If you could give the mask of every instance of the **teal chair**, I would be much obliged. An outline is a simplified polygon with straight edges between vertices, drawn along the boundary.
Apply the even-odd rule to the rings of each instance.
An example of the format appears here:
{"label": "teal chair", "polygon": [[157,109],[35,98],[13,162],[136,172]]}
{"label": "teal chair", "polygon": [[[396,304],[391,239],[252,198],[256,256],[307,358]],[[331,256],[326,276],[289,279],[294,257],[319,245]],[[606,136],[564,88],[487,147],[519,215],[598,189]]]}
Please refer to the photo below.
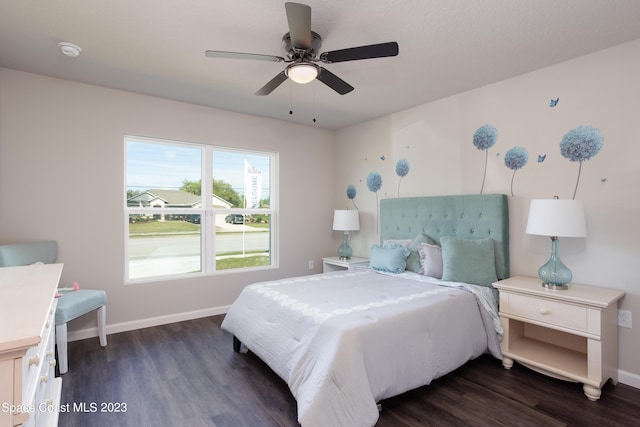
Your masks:
{"label": "teal chair", "polygon": [[[90,290],[80,289],[76,291],[60,291],[63,295],[59,297],[55,315],[56,333],[56,342],[58,353],[59,371],[61,375],[68,371],[67,347],[67,323],[71,320],[97,309],[97,315],[99,338],[102,347],[107,346],[106,333],[106,305],[107,301],[106,292],[101,290]],[[48,263],[55,263],[57,256],[57,243],[53,241],[35,242],[0,245],[0,267],[22,266],[33,264],[37,262]]]}

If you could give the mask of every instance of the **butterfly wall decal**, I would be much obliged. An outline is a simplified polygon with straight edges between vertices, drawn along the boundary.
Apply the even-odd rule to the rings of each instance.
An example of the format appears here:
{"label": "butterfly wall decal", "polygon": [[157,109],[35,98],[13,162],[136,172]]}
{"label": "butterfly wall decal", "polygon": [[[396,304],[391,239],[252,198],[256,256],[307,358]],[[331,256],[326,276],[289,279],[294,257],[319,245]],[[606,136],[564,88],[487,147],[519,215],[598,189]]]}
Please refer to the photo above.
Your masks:
{"label": "butterfly wall decal", "polygon": [[538,155],[537,162],[540,163],[544,162],[544,161],[546,158],[546,154],[541,154],[543,155]]}
{"label": "butterfly wall decal", "polygon": [[551,99],[550,103],[550,107],[554,107],[558,104],[559,100],[559,98],[554,99],[556,100],[552,99]]}

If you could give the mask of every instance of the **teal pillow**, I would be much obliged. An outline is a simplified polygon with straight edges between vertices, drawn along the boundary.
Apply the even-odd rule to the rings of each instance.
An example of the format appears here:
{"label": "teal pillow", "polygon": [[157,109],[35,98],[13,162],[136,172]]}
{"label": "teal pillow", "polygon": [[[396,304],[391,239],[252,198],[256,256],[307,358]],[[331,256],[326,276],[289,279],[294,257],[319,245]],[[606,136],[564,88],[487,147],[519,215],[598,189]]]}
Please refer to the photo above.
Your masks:
{"label": "teal pillow", "polygon": [[495,256],[494,243],[492,239],[465,240],[461,240],[451,237],[445,236],[440,239],[441,244],[443,261],[443,271],[442,280],[448,281],[468,283],[483,286],[490,286],[497,281],[495,262]]}
{"label": "teal pillow", "polygon": [[419,273],[422,267],[418,250],[422,243],[435,244],[426,234],[422,233],[416,236],[408,246],[410,253],[407,259],[406,264],[406,270],[412,271],[418,273]]}
{"label": "teal pillow", "polygon": [[372,245],[371,250],[370,267],[376,270],[398,274],[403,272],[406,267],[406,260],[410,252],[408,248],[402,245],[397,244],[393,244],[382,247],[378,245]]}

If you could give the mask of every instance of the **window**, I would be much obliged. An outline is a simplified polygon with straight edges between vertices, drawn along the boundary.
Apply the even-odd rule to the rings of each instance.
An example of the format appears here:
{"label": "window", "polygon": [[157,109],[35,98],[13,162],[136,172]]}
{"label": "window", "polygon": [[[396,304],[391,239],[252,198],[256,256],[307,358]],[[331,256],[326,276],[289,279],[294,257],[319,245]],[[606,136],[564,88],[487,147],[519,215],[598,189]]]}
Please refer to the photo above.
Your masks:
{"label": "window", "polygon": [[130,281],[147,280],[153,278],[198,275],[258,268],[268,268],[277,265],[274,253],[276,230],[273,222],[274,217],[276,154],[128,136],[125,139],[125,227],[126,231],[125,270],[126,279]]}

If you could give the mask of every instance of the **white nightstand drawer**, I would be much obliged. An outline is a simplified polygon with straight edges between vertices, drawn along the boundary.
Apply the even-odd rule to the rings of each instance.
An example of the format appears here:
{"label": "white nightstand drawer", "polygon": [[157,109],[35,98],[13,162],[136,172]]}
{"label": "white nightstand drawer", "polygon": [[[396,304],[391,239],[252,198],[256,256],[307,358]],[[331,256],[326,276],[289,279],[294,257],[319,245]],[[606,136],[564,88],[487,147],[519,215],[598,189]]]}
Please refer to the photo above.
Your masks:
{"label": "white nightstand drawer", "polygon": [[526,318],[535,321],[584,332],[587,332],[587,310],[586,308],[539,298],[510,294],[508,297],[508,305],[502,311],[509,314]]}

